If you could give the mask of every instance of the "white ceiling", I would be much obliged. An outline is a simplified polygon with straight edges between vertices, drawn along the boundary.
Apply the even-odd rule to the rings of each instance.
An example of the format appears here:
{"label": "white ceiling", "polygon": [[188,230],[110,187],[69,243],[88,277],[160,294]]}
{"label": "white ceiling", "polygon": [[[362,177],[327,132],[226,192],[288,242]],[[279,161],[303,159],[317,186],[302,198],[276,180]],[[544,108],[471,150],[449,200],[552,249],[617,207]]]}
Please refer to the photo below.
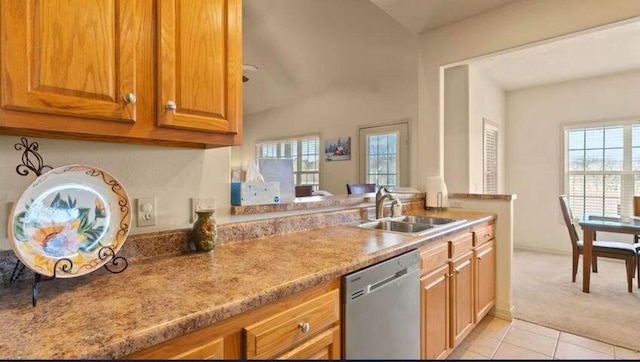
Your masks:
{"label": "white ceiling", "polygon": [[397,21],[402,24],[413,32],[418,34],[488,11],[516,0],[370,0]]}
{"label": "white ceiling", "polygon": [[555,41],[471,62],[481,72],[488,76],[498,85],[507,91],[553,83],[617,73],[640,69],[640,22],[626,24]]}

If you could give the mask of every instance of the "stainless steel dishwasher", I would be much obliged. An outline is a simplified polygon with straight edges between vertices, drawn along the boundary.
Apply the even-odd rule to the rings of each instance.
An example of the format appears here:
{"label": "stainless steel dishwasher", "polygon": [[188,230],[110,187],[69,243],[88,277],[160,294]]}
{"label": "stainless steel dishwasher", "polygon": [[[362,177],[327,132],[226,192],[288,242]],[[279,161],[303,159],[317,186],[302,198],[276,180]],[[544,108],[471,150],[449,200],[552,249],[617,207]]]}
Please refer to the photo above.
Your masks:
{"label": "stainless steel dishwasher", "polygon": [[420,359],[420,317],[419,252],[414,250],[342,277],[344,308],[344,346],[346,359]]}

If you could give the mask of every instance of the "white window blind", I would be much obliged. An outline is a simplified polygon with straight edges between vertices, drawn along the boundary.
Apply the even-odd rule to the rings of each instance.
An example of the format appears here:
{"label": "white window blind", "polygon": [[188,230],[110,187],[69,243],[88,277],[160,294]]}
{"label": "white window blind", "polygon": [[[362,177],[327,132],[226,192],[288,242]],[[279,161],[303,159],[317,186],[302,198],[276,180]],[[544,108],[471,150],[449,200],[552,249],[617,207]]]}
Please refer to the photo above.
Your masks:
{"label": "white window blind", "polygon": [[640,126],[630,125],[609,126],[567,129],[565,133],[565,193],[569,197],[570,205],[575,217],[579,218],[586,214],[605,216],[612,215],[631,214],[633,197],[640,189]]}
{"label": "white window blind", "polygon": [[488,194],[498,194],[498,128],[494,125],[486,120],[485,120],[483,125],[484,129],[483,136],[483,193]]}
{"label": "white window blind", "polygon": [[256,144],[256,152],[258,158],[289,158],[293,159],[293,176],[295,185],[314,185],[319,186],[319,159],[320,152],[319,147],[320,143],[318,135],[295,138],[291,138],[261,142]]}

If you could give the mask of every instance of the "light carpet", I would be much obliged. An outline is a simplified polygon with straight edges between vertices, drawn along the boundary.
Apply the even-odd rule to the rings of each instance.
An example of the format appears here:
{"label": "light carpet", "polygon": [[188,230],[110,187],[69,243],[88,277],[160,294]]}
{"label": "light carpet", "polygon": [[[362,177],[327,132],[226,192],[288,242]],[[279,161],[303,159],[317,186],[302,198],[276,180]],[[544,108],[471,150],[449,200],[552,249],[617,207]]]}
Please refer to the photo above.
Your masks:
{"label": "light carpet", "polygon": [[591,273],[590,293],[582,293],[582,255],[580,260],[576,282],[571,283],[571,256],[521,250],[515,250],[514,254],[512,282],[514,313],[515,318],[634,350],[640,352],[640,291],[634,278],[633,294],[627,292],[624,262],[602,258],[598,258],[598,273]]}

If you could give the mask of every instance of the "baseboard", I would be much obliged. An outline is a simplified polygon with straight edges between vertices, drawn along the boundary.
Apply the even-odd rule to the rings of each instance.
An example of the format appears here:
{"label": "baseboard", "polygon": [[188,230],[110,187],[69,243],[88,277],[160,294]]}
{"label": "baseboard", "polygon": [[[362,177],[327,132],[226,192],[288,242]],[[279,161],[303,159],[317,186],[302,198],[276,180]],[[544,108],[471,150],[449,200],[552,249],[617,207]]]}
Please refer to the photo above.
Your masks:
{"label": "baseboard", "polygon": [[514,245],[514,249],[517,250],[529,251],[540,252],[549,253],[559,255],[571,255],[572,251],[567,251],[554,249],[542,248],[533,246],[523,245]]}
{"label": "baseboard", "polygon": [[490,313],[492,315],[496,317],[504,320],[511,321],[513,320],[513,315],[514,307],[512,306],[508,309],[506,309],[494,307]]}

